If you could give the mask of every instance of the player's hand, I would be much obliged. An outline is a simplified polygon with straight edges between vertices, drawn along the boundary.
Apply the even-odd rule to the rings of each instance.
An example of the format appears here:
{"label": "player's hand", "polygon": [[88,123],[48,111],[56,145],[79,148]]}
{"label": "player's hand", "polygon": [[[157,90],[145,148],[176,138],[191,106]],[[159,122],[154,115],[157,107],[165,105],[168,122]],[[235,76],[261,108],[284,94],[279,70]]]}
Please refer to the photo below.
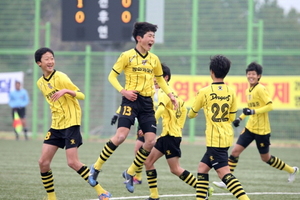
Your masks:
{"label": "player's hand", "polygon": [[247,108],[244,108],[243,111],[244,114],[247,115],[251,115],[255,114],[255,110]]}
{"label": "player's hand", "polygon": [[128,90],[128,91],[124,89],[119,92],[126,98],[131,101],[135,101],[137,99],[138,95],[138,91],[132,90]]}
{"label": "player's hand", "polygon": [[137,133],[139,137],[145,136],[144,135],[144,134],[142,130],[140,128]]}
{"label": "player's hand", "polygon": [[177,110],[178,106],[178,103],[176,99],[172,93],[169,93],[168,95],[170,99],[171,100],[173,105],[174,105],[174,110]]}
{"label": "player's hand", "polygon": [[54,103],[56,101],[68,91],[65,89],[61,89],[63,90],[60,90],[56,92],[51,96],[51,99]]}
{"label": "player's hand", "polygon": [[239,117],[232,122],[235,127],[238,127],[240,123],[241,119]]}
{"label": "player's hand", "polygon": [[119,116],[118,114],[114,114],[114,115],[111,120],[111,125],[114,125],[116,122]]}

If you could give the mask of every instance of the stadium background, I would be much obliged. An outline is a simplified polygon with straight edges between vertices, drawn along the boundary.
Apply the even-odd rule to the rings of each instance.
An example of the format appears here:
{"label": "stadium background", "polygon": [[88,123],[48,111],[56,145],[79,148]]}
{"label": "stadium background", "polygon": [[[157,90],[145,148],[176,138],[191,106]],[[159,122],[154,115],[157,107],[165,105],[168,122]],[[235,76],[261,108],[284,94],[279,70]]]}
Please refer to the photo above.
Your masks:
{"label": "stadium background", "polygon": [[[232,60],[232,67],[229,76],[245,76],[245,68],[249,62],[256,61],[262,64],[264,68],[263,76],[298,76],[300,81],[300,15],[295,9],[285,14],[275,1],[264,1],[259,3],[254,0],[243,1],[233,0],[187,0],[183,2],[179,0],[165,0],[164,11],[164,43],[155,45],[152,51],[158,55],[163,62],[170,66],[174,75],[209,75],[208,70],[209,57],[216,54],[224,54]],[[61,40],[62,19],[61,0],[46,1],[42,0],[0,1],[0,66],[1,72],[23,71],[25,75],[24,80],[24,87],[29,91],[31,102],[27,109],[27,120],[34,137],[44,135],[50,123],[50,115],[49,110],[36,86],[36,78],[42,74],[34,62],[33,55],[35,50],[41,46],[47,46],[55,50],[56,69],[65,72],[73,81],[87,96],[86,100],[81,102],[83,112],[82,129],[85,139],[91,136],[102,137],[107,137],[114,133],[116,126],[110,126],[110,120],[121,100],[120,96],[107,80],[107,76],[113,64],[121,52],[134,46],[133,42],[122,43],[118,42],[105,43],[97,42],[65,42]],[[300,140],[299,127],[300,108],[299,103],[297,108],[285,110],[276,107],[270,114],[272,133],[272,138],[283,139]],[[198,136],[203,136],[205,125],[203,116],[199,115],[196,120],[188,120],[183,132],[187,137],[191,132]],[[11,115],[8,105],[0,105],[1,111],[1,118],[0,123],[1,131],[11,131]],[[243,126],[235,130],[237,135]],[[139,0],[140,4],[145,4],[145,0]]]}

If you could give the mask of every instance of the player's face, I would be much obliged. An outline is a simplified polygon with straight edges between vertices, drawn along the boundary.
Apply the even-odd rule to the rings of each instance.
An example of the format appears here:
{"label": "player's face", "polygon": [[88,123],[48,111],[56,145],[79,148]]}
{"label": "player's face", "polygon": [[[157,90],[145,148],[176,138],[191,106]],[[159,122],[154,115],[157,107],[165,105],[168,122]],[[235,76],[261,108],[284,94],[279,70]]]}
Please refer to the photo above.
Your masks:
{"label": "player's face", "polygon": [[258,80],[261,76],[262,75],[258,75],[256,71],[248,71],[246,75],[249,83],[250,83],[250,86],[253,86],[258,83]]}
{"label": "player's face", "polygon": [[143,38],[138,36],[138,40],[139,48],[140,53],[145,53],[151,50],[151,48],[155,42],[155,33],[153,32],[147,32],[144,36]]}
{"label": "player's face", "polygon": [[44,76],[48,76],[49,75],[53,72],[55,63],[55,60],[53,54],[49,52],[46,52],[46,53],[42,55],[41,59],[42,60],[37,63],[41,68],[43,72]]}

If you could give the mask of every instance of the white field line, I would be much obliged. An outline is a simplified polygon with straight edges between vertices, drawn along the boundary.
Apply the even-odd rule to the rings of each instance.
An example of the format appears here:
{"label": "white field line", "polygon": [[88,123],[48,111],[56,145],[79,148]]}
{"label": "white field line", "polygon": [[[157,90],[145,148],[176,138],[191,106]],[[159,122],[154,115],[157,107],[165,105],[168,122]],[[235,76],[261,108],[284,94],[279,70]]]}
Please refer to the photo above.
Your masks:
{"label": "white field line", "polygon": [[[300,192],[255,192],[251,193],[246,193],[249,195],[264,195],[269,194],[286,195],[300,195]],[[138,199],[147,198],[150,196],[133,196],[129,197],[111,197],[110,200],[115,200],[132,199]],[[183,197],[190,196],[194,196],[197,194],[179,194],[175,195],[169,194],[171,195],[160,195],[160,198],[167,197]],[[233,195],[230,193],[214,193],[211,195],[216,196],[226,196]],[[97,199],[90,199],[93,200],[99,200]]]}

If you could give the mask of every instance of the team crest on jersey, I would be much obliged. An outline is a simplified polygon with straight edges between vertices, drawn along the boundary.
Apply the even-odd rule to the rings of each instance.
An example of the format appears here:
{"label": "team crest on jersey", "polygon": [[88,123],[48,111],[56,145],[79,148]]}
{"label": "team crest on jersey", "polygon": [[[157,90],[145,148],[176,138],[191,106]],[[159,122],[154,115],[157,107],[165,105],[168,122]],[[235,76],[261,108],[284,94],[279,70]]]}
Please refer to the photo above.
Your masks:
{"label": "team crest on jersey", "polygon": [[142,64],[145,65],[147,62],[147,60],[142,60]]}
{"label": "team crest on jersey", "polygon": [[48,83],[48,86],[51,90],[53,88],[50,83]]}
{"label": "team crest on jersey", "polygon": [[223,90],[222,86],[218,86],[218,90]]}

